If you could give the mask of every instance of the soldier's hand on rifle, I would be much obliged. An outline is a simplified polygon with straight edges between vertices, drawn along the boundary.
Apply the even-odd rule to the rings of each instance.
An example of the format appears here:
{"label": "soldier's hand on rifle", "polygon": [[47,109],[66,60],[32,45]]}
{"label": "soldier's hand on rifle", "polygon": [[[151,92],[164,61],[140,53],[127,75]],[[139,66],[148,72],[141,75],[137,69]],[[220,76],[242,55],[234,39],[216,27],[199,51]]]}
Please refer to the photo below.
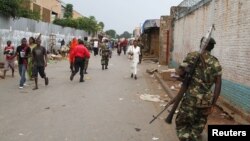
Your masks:
{"label": "soldier's hand on rifle", "polygon": [[185,73],[185,68],[181,67],[180,67],[176,70],[176,74],[180,77],[176,80],[182,81],[185,77],[186,71]]}

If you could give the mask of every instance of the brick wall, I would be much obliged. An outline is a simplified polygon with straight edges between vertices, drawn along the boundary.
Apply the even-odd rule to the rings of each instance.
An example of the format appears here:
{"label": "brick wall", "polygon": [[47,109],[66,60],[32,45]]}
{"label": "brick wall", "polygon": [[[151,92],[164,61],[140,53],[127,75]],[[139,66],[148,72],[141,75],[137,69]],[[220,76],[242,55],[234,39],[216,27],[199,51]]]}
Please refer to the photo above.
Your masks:
{"label": "brick wall", "polygon": [[223,83],[223,96],[225,97],[236,106],[250,113],[250,107],[249,103],[250,99],[250,60],[250,14],[250,0],[211,0],[211,1],[198,8],[179,19],[175,21],[174,26],[174,49],[172,53],[172,64],[179,64],[184,58],[188,52],[192,51],[199,50],[199,44],[201,37],[205,35],[206,32],[213,23],[216,29],[213,34],[213,36],[217,43],[214,50],[212,52],[219,60],[223,68],[223,78],[225,83]]}
{"label": "brick wall", "polygon": [[150,32],[150,45],[151,49],[150,50],[150,54],[154,55],[155,57],[159,57],[159,29],[152,29]]}
{"label": "brick wall", "polygon": [[42,21],[45,22],[50,22],[51,21],[50,17],[51,18],[50,14],[51,16],[51,11],[49,9],[43,8],[42,9]]}
{"label": "brick wall", "polygon": [[172,20],[173,20],[172,16],[161,16],[160,23],[160,30],[159,45],[160,43],[159,48],[160,46],[159,51],[159,63],[162,65],[167,64],[169,63],[170,55],[169,57],[170,48],[172,45]]}

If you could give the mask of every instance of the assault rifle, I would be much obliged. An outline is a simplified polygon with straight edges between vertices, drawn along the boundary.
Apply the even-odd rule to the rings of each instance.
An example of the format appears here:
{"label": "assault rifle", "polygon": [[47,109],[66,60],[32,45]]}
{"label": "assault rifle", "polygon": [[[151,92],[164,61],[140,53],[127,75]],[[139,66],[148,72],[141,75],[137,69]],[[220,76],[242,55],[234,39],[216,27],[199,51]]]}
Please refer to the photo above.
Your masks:
{"label": "assault rifle", "polygon": [[215,28],[213,24],[210,29],[206,35],[207,36],[203,37],[201,44],[201,47],[199,52],[200,54],[197,58],[195,58],[194,64],[191,66],[187,66],[189,67],[185,68],[185,73],[186,71],[184,78],[182,82],[182,85],[176,97],[171,100],[165,107],[157,116],[153,116],[153,120],[150,121],[150,124],[162,114],[168,107],[174,103],[174,104],[169,114],[165,120],[166,122],[170,124],[172,123],[172,119],[177,108],[184,94],[188,88],[190,82],[197,66],[199,64],[201,56],[200,55],[203,54],[203,53],[211,38],[212,32]]}
{"label": "assault rifle", "polygon": [[35,40],[40,39],[41,39],[42,34],[40,33],[36,39],[35,37]]}

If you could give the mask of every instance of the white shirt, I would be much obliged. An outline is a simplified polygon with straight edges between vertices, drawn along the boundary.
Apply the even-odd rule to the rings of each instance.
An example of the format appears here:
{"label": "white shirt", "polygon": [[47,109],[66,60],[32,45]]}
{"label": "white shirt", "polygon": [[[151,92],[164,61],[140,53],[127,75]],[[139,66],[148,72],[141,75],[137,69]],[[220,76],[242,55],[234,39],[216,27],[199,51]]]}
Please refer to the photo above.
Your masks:
{"label": "white shirt", "polygon": [[133,44],[131,47],[130,45],[127,51],[128,55],[130,51],[132,54],[133,52],[133,57],[132,62],[134,63],[138,63],[139,62],[140,48],[139,46],[134,47]]}
{"label": "white shirt", "polygon": [[98,48],[98,41],[94,41],[94,46],[92,47],[97,48]]}

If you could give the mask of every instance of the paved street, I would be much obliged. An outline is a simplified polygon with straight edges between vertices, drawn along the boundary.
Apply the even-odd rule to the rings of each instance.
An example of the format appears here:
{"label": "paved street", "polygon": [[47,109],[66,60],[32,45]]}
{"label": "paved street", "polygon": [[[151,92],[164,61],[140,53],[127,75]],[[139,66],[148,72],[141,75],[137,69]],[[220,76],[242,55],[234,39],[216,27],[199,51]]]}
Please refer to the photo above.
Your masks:
{"label": "paved street", "polygon": [[51,83],[47,86],[44,85],[44,81],[39,78],[39,88],[36,92],[32,90],[34,85],[32,81],[28,81],[29,86],[21,90],[18,87],[19,77],[16,72],[15,78],[10,78],[10,72],[7,72],[7,76],[6,80],[0,80],[0,141],[150,141],[154,140],[163,141],[177,141],[173,126],[166,125],[162,120],[157,120],[153,123],[149,124],[153,114],[157,114],[160,110],[159,103],[148,102],[140,99],[140,95],[146,93],[156,94],[163,93],[163,90],[157,88],[159,84],[145,72],[147,63],[143,62],[139,67],[139,71],[138,80],[130,79],[129,64],[125,55],[118,56],[113,51],[113,56],[110,61],[109,70],[101,70],[100,60],[100,56],[91,56],[88,73],[85,77],[85,83],[79,83],[79,73],[72,82],[68,79],[70,74],[68,61],[62,61],[49,64],[46,71]]}

